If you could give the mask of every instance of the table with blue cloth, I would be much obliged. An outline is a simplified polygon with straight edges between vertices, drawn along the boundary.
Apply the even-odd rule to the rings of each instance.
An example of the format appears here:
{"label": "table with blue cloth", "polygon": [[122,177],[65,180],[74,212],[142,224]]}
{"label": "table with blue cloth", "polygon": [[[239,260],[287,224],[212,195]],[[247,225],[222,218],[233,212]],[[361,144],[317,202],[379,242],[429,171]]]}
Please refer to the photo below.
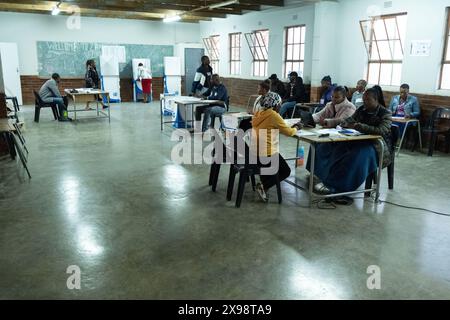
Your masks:
{"label": "table with blue cloth", "polygon": [[[352,141],[347,143],[342,142],[317,144],[316,149],[316,156],[317,160],[315,163],[314,173],[322,182],[328,188],[334,193],[348,192],[356,190],[364,183],[368,176],[375,172],[378,167],[378,156],[372,141]],[[311,152],[309,152],[306,168],[309,172],[311,164],[310,162]]]}

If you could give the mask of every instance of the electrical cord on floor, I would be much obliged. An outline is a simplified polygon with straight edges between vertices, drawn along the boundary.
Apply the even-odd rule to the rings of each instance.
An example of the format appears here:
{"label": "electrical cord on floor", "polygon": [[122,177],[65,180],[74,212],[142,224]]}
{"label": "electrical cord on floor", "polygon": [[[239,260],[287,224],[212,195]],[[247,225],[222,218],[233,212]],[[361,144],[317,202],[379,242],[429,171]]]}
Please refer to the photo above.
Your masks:
{"label": "electrical cord on floor", "polygon": [[[326,199],[317,199],[311,203],[317,205],[317,208],[320,209],[332,210],[337,208],[337,204],[340,205],[344,205],[348,206],[354,203],[352,201],[345,204],[339,201],[336,202],[336,198],[330,198]],[[436,211],[424,208],[409,206],[395,203],[390,201],[378,199],[378,203],[384,203],[403,208],[428,212],[438,215],[450,217],[450,214]],[[372,201],[376,202],[374,193],[372,192],[369,198],[365,197],[361,197],[349,198],[354,200],[361,199],[366,201],[371,199]]]}
{"label": "electrical cord on floor", "polygon": [[[448,213],[444,213],[428,209],[424,208],[410,206],[399,204],[389,201],[379,199],[378,202],[381,203],[386,203],[395,206],[408,209],[423,211],[432,213],[438,215],[450,217],[450,214]],[[375,198],[373,194],[371,194],[371,197],[374,202],[375,200]]]}

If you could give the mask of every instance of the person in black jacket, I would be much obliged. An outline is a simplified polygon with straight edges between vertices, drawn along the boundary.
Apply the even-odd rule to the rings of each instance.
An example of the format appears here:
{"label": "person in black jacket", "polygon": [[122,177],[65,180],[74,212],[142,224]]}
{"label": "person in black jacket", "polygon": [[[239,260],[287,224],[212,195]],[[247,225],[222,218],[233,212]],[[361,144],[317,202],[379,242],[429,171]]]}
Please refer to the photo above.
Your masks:
{"label": "person in black jacket", "polygon": [[282,105],[279,112],[283,118],[289,110],[293,109],[296,104],[302,102],[306,102],[306,93],[302,78],[298,76],[297,72],[291,72],[289,76],[290,82],[287,88],[288,91],[286,95]]}
{"label": "person in black jacket", "polygon": [[[91,59],[87,60],[86,64],[85,83],[86,88],[98,89],[102,89],[100,87],[100,78],[96,68],[96,65],[95,60]],[[103,108],[107,108],[108,107],[104,105],[100,95],[96,95],[96,99],[100,102]],[[86,109],[87,110],[92,110],[89,106],[90,102],[87,102]]]}
{"label": "person in black jacket", "polygon": [[210,64],[210,60],[208,56],[203,56],[201,59],[202,64],[196,71],[193,84],[192,83],[191,94],[198,97],[205,96],[209,94],[212,87],[211,82],[211,78],[213,74],[212,66],[211,68]]}
{"label": "person in black jacket", "polygon": [[270,91],[277,93],[280,97],[285,97],[286,95],[286,90],[285,83],[284,83],[279,79],[278,78],[276,74],[272,74],[269,78],[270,82]]}

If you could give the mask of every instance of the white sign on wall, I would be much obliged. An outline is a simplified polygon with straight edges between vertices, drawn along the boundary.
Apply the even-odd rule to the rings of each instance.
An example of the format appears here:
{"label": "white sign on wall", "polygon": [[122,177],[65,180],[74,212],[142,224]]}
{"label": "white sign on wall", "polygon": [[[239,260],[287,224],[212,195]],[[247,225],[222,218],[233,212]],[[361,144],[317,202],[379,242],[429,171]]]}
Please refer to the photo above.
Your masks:
{"label": "white sign on wall", "polygon": [[431,40],[412,40],[411,43],[410,52],[410,56],[423,57],[430,56],[431,50]]}

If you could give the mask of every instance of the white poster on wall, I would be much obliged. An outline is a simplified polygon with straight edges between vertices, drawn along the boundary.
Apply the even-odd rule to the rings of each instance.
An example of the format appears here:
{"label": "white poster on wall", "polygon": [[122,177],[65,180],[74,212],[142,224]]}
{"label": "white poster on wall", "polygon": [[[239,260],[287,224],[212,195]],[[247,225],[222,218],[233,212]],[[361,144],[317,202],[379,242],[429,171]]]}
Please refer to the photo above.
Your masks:
{"label": "white poster on wall", "polygon": [[410,56],[421,57],[425,57],[430,56],[431,52],[431,40],[412,40],[411,43],[410,52]]}

